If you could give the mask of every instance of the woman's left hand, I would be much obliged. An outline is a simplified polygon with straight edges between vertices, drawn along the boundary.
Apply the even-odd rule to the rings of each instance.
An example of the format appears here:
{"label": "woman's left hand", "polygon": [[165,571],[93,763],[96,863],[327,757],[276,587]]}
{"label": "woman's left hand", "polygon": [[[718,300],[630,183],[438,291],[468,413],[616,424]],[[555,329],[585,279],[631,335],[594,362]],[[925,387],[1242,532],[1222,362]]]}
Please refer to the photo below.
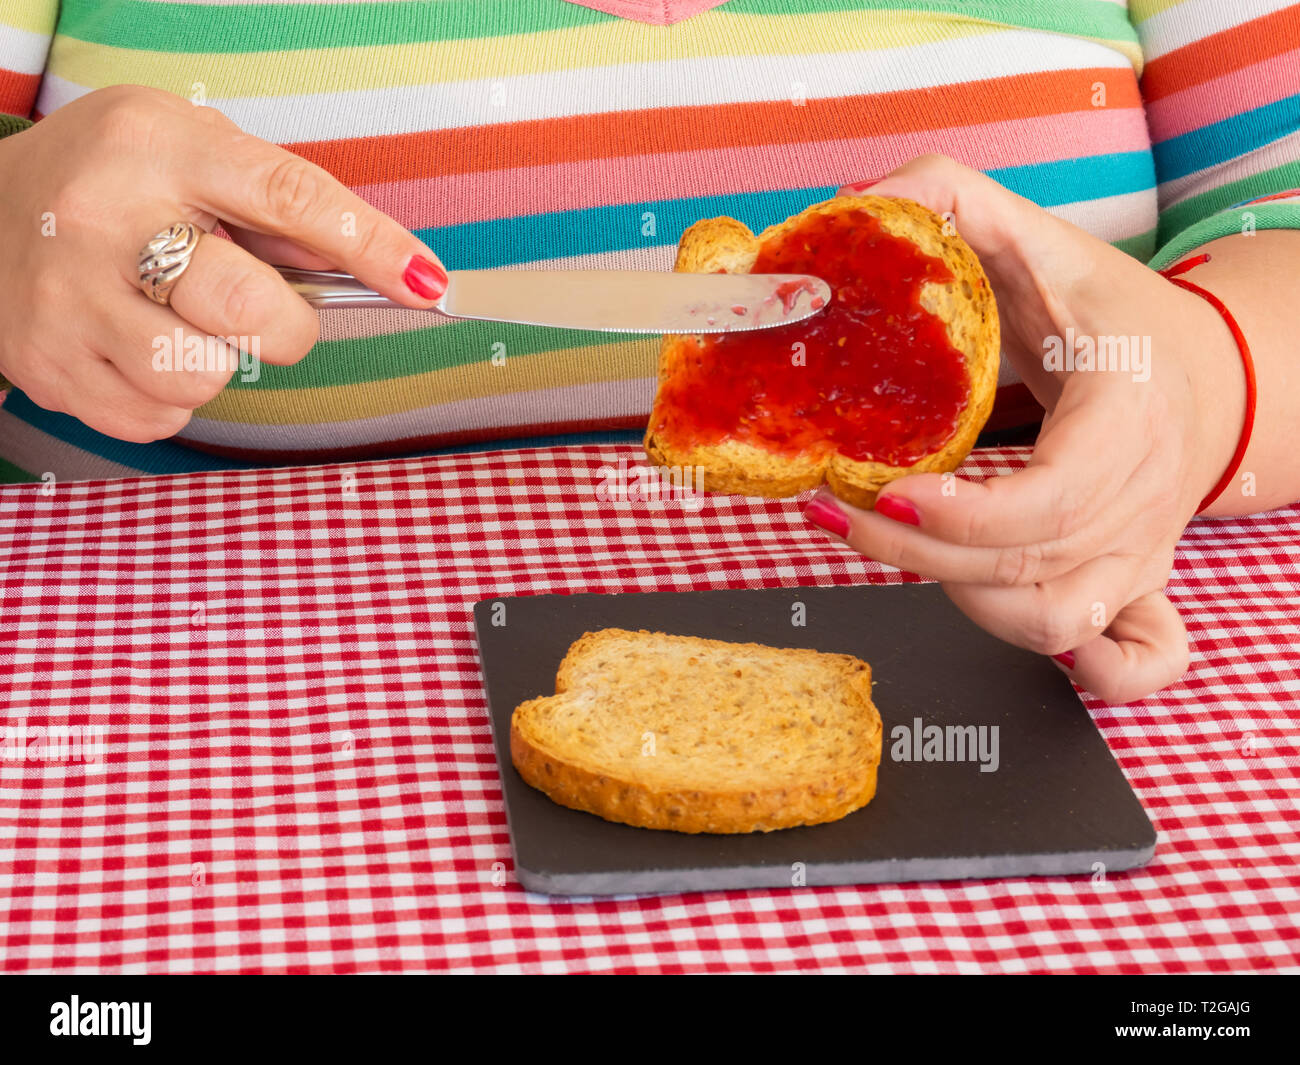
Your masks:
{"label": "woman's left hand", "polygon": [[[1216,310],[1136,260],[944,156],[926,156],[869,186],[840,190],[910,198],[949,218],[979,256],[992,282],[1002,322],[1003,352],[1048,413],[1026,470],[978,484],[939,474],[909,475],[888,485],[871,511],[857,510],[820,491],[817,504],[835,507],[848,517],[847,543],[870,558],[939,580],[954,603],[983,628],[1009,642],[1054,657],[1080,685],[1111,703],[1133,700],[1172,683],[1190,661],[1186,630],[1164,590],[1181,532],[1230,461],[1244,417],[1244,379],[1234,341]],[[1044,365],[1052,337],[1063,345],[1067,337],[1122,337],[1151,357],[1121,370],[1055,370]]]}

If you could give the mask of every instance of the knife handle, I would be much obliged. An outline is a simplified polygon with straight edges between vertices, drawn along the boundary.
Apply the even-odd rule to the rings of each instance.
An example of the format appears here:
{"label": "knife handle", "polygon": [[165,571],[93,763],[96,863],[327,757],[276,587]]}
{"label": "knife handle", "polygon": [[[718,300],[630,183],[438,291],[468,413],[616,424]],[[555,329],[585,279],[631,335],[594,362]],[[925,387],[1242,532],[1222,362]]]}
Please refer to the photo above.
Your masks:
{"label": "knife handle", "polygon": [[[318,308],[363,308],[403,306],[377,293],[349,274],[342,272],[312,270],[286,266],[274,267],[289,284],[291,288],[311,305]],[[439,304],[434,305],[433,310],[439,309]]]}

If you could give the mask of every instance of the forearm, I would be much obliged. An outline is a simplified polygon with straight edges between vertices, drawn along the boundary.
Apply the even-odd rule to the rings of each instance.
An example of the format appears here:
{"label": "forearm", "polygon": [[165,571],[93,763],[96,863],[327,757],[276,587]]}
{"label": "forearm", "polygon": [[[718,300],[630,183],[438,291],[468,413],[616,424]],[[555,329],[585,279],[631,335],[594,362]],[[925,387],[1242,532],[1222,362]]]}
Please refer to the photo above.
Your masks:
{"label": "forearm", "polygon": [[[1300,500],[1300,294],[1293,293],[1294,279],[1300,278],[1300,231],[1266,230],[1250,235],[1235,235],[1210,242],[1195,253],[1209,252],[1210,260],[1182,276],[1217,296],[1228,307],[1248,342],[1255,366],[1257,395],[1254,430],[1238,474],[1205,514],[1219,516],[1257,512]],[[1235,342],[1218,312],[1199,296],[1188,311],[1200,320],[1194,332],[1204,340],[1185,354],[1202,413],[1200,472],[1207,491],[1225,471],[1241,434],[1245,412],[1245,372]]]}
{"label": "forearm", "polygon": [[[0,113],[0,139],[25,130],[32,125],[31,120],[23,117]],[[9,382],[0,374],[0,398],[10,389]]]}

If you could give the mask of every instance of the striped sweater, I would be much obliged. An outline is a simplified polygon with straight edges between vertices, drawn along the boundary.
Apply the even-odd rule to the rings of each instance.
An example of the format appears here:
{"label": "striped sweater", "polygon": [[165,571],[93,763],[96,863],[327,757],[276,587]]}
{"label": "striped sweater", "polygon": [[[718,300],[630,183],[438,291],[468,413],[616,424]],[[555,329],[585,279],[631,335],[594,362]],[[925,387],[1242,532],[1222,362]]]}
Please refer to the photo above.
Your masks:
{"label": "striped sweater", "polygon": [[[0,111],[38,118],[82,94],[115,83],[150,84],[219,109],[242,127],[318,163],[425,240],[449,268],[554,268],[670,269],[678,236],[695,219],[726,213],[758,230],[832,194],[841,183],[882,175],[918,153],[944,152],[1134,255],[1160,266],[1188,248],[1243,227],[1296,226],[1300,157],[1300,4],[1247,0],[779,0],[437,0],[433,2],[286,2],[210,0],[8,0],[0,8]],[[398,308],[322,312],[321,340],[301,363],[238,376],[174,440],[141,446],[111,440],[10,390],[0,408],[0,479],[108,477],[246,465],[335,461],[453,447],[520,446],[562,439],[633,438],[646,420],[653,395],[657,340],[476,322],[449,322]],[[994,425],[1026,417],[1024,394],[1004,367]]]}

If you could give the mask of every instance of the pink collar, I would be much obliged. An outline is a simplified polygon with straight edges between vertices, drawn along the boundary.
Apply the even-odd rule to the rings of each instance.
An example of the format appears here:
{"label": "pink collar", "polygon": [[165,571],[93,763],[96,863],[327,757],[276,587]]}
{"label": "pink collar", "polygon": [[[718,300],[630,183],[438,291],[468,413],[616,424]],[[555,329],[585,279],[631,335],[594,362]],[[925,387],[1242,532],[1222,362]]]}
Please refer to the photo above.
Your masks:
{"label": "pink collar", "polygon": [[726,2],[726,0],[567,0],[572,3],[609,14],[654,25],[668,25],[682,21],[696,14]]}

